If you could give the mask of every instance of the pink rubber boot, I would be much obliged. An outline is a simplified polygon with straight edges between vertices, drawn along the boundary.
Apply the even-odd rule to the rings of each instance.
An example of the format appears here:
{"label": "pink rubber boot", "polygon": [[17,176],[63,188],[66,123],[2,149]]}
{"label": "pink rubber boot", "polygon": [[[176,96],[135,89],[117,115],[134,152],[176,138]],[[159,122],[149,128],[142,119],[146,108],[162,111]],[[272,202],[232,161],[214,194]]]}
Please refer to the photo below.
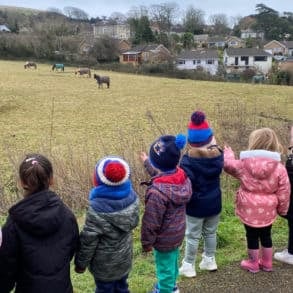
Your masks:
{"label": "pink rubber boot", "polygon": [[248,249],[248,254],[249,258],[250,259],[241,261],[241,268],[245,270],[247,270],[253,273],[255,273],[259,272],[259,250],[257,249]]}
{"label": "pink rubber boot", "polygon": [[262,270],[265,271],[269,272],[272,271],[272,267],[273,249],[271,248],[266,248],[262,247],[261,252],[262,252],[262,256],[259,262],[259,265]]}

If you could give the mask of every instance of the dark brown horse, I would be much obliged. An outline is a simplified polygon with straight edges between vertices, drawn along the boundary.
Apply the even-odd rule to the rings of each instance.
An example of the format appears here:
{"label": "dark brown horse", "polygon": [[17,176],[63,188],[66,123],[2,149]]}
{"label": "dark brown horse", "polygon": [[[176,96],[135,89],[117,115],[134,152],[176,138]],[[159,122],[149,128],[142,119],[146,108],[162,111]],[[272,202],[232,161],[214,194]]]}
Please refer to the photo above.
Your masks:
{"label": "dark brown horse", "polygon": [[95,78],[99,86],[99,88],[102,88],[103,87],[103,83],[106,83],[107,84],[107,88],[111,87],[110,86],[110,77],[108,76],[101,76],[94,74],[94,80]]}
{"label": "dark brown horse", "polygon": [[91,76],[91,70],[88,68],[79,68],[75,70],[75,75],[80,75],[78,76],[84,75],[88,75],[89,79]]}
{"label": "dark brown horse", "polygon": [[31,61],[27,61],[24,65],[24,69],[31,68],[37,69],[37,67],[36,63]]}

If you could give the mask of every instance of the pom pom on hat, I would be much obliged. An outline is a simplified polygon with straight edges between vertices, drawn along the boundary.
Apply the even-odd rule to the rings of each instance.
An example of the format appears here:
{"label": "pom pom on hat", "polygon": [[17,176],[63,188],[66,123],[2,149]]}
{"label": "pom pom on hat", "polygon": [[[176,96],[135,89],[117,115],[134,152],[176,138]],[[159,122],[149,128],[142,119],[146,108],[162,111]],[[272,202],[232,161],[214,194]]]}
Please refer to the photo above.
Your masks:
{"label": "pom pom on hat", "polygon": [[191,116],[191,120],[188,124],[188,141],[191,146],[197,147],[201,147],[208,144],[212,141],[213,137],[213,132],[208,123],[206,119],[205,113],[201,111],[195,111]]}
{"label": "pom pom on hat", "polygon": [[122,159],[118,157],[110,156],[102,159],[96,164],[95,169],[93,181],[94,185],[97,186],[101,184],[103,184],[111,186],[117,186],[121,185],[127,181],[129,179],[130,171],[129,165]]}
{"label": "pom pom on hat", "polygon": [[186,143],[186,137],[182,134],[175,136],[169,135],[165,135],[160,137],[155,141],[153,143],[150,148],[149,155],[150,161],[153,166],[158,169],[162,171],[167,171],[175,169],[180,160],[181,154],[180,150],[183,149]]}

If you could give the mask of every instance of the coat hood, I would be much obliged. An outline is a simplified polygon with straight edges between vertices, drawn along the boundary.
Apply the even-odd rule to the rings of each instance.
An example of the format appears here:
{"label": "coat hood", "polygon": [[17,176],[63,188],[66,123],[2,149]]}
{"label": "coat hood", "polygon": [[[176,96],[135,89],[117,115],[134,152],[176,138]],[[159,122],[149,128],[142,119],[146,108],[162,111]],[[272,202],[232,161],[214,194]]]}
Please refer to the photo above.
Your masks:
{"label": "coat hood", "polygon": [[103,219],[107,222],[123,231],[128,232],[132,230],[137,226],[139,217],[139,212],[138,214],[139,206],[139,200],[134,190],[131,190],[129,197],[115,200],[99,198],[94,199],[90,203],[90,212],[94,217],[98,217]]}
{"label": "coat hood", "polygon": [[250,173],[253,178],[261,180],[264,179],[269,178],[274,171],[278,166],[281,159],[280,154],[276,152],[267,151],[263,150],[252,150],[250,151],[242,151],[240,154],[240,159],[242,159],[244,164],[244,168]]}
{"label": "coat hood", "polygon": [[152,188],[155,188],[164,194],[168,196],[170,201],[177,205],[186,204],[190,199],[192,192],[191,182],[185,173],[181,168],[177,168],[175,173],[168,174],[164,173],[157,176],[153,178],[153,183]]}
{"label": "coat hood", "polygon": [[21,229],[25,231],[30,234],[38,236],[44,236],[49,235],[53,233],[58,230],[63,220],[65,209],[59,197],[53,192],[49,190],[45,190],[31,195],[25,198],[9,209],[9,213],[11,217]]}
{"label": "coat hood", "polygon": [[[183,169],[185,169],[185,166],[192,171],[192,174],[197,174],[196,177],[200,174],[206,178],[213,178],[219,176],[222,171],[223,165],[223,153],[221,149],[216,146],[213,146],[209,148],[190,148],[187,154],[184,155],[181,162]],[[189,176],[190,174],[186,174]]]}

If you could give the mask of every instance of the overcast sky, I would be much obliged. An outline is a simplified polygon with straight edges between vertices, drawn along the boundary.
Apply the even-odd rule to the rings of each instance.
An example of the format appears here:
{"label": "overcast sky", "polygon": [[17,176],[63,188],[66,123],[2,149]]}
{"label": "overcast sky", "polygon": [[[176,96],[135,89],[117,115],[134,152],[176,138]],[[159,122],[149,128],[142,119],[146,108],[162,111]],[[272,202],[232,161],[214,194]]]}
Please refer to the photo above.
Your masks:
{"label": "overcast sky", "polygon": [[89,17],[105,16],[109,16],[114,12],[120,12],[125,14],[133,7],[138,7],[142,5],[148,7],[153,4],[157,4],[171,2],[177,3],[182,11],[192,4],[194,8],[204,10],[207,20],[209,15],[223,13],[229,17],[236,16],[244,16],[256,13],[255,8],[257,4],[261,3],[281,13],[285,11],[293,12],[293,0],[206,0],[202,1],[188,0],[169,1],[147,0],[140,0],[136,1],[132,0],[73,0],[44,0],[46,1],[38,0],[5,0],[7,1],[0,0],[0,5],[6,5],[46,10],[53,7],[63,11],[63,8],[69,6],[81,9],[89,15]]}

